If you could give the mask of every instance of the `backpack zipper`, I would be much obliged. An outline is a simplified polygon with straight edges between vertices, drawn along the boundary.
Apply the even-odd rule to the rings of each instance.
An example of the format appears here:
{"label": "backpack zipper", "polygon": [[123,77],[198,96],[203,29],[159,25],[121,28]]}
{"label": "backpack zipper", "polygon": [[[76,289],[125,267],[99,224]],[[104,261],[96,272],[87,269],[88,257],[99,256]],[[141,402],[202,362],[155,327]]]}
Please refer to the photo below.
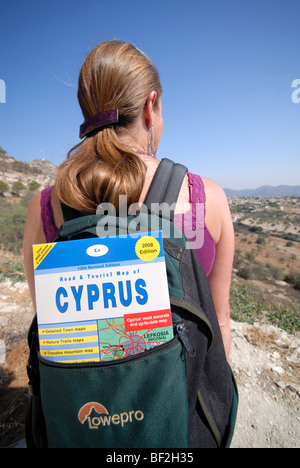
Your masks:
{"label": "backpack zipper", "polygon": [[182,323],[175,325],[175,329],[177,333],[178,337],[182,344],[185,348],[187,352],[190,357],[194,357],[196,353],[192,343],[189,338],[185,325]]}
{"label": "backpack zipper", "polygon": [[126,357],[119,360],[107,361],[103,361],[98,363],[90,362],[78,363],[70,365],[69,363],[50,361],[44,358],[39,354],[39,360],[45,365],[52,367],[72,368],[89,367],[100,367],[111,366],[116,365],[134,360],[141,359],[154,353],[158,352],[163,351],[168,348],[174,346],[175,342],[179,340],[186,350],[190,357],[195,357],[195,350],[187,334],[185,325],[183,323],[179,323],[174,326],[175,335],[173,339],[161,345],[157,346],[133,356]]}
{"label": "backpack zipper", "polygon": [[94,367],[101,367],[119,365],[119,364],[141,359],[154,353],[157,352],[163,351],[168,348],[176,345],[175,341],[178,341],[176,335],[171,340],[163,344],[144,351],[138,354],[120,359],[110,361],[92,362],[76,363],[72,364],[47,360],[39,355],[39,360],[45,365],[52,367],[71,368]]}

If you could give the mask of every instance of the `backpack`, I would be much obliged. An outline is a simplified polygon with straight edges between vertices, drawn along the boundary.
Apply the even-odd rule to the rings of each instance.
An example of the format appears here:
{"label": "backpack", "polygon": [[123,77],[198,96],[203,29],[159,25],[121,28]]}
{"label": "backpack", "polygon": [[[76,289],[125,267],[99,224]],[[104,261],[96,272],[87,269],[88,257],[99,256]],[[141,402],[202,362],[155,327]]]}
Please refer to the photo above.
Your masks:
{"label": "backpack", "polygon": [[[136,230],[162,231],[174,333],[172,340],[147,351],[120,360],[100,363],[68,364],[47,362],[40,356],[36,315],[33,320],[28,335],[30,354],[27,367],[29,381],[30,399],[26,422],[26,443],[29,448],[89,447],[98,448],[199,448],[229,447],[233,436],[238,404],[238,392],[232,371],[226,359],[223,343],[207,277],[194,250],[187,247],[187,239],[173,223],[174,212],[161,214],[161,202],[170,204],[176,202],[187,168],[164,158],[157,169],[145,203],[148,209],[155,202],[159,203],[156,214],[145,212],[120,218],[106,217],[108,235],[110,231],[110,224],[118,229],[118,234],[127,234],[129,227],[135,225]],[[55,242],[93,237],[97,237],[96,224],[103,219],[103,215],[83,216],[62,205],[65,220]]]}

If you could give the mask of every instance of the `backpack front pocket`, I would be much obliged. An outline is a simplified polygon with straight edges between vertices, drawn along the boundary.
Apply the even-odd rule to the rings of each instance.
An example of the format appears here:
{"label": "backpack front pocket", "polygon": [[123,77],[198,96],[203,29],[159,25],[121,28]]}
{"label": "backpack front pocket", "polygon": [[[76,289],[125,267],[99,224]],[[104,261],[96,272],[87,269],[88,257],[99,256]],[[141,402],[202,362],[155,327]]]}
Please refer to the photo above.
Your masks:
{"label": "backpack front pocket", "polygon": [[50,447],[64,447],[147,448],[181,448],[188,447],[188,407],[184,352],[179,339],[175,338],[169,342],[133,357],[99,364],[73,364],[53,363],[40,358],[41,395],[43,409],[47,423],[47,434]]}

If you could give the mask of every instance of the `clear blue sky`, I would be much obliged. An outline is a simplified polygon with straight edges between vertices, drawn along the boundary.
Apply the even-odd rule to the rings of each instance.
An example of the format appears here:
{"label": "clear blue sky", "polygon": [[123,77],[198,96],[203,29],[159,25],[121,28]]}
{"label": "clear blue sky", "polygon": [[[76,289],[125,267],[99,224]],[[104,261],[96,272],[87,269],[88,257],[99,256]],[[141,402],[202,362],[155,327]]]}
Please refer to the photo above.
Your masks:
{"label": "clear blue sky", "polygon": [[58,165],[63,161],[68,150],[78,142],[78,129],[83,120],[77,101],[77,80],[80,66],[91,48],[100,42],[116,38],[134,43],[151,57],[159,70],[163,87],[164,132],[157,157],[169,157],[186,163],[190,170],[217,181],[223,187],[238,188],[255,188],[261,185],[300,185],[300,104],[292,103],[292,82],[300,77],[300,0],[153,0],[145,2],[138,0],[0,0],[0,78],[6,83],[6,103],[0,103],[0,145],[12,156],[24,161],[43,157]]}

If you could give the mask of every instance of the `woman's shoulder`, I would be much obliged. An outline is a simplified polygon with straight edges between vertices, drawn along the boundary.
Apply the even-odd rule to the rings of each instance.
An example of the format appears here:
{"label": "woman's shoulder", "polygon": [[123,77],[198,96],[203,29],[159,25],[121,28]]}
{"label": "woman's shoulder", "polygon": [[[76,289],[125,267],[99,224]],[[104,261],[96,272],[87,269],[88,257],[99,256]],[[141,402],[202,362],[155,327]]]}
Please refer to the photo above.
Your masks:
{"label": "woman's shoulder", "polygon": [[32,209],[40,209],[43,202],[44,203],[48,203],[49,200],[51,200],[52,185],[36,193],[32,198],[30,202],[29,207]]}
{"label": "woman's shoulder", "polygon": [[216,198],[218,201],[223,202],[227,201],[227,198],[225,193],[224,190],[219,183],[211,179],[205,177],[201,177],[202,180],[205,188],[206,193]]}
{"label": "woman's shoulder", "polygon": [[30,201],[28,209],[28,213],[31,214],[36,215],[38,211],[39,213],[41,210],[41,204],[42,190],[34,195]]}
{"label": "woman's shoulder", "polygon": [[201,179],[201,184],[203,184],[203,188],[205,193],[205,221],[206,225],[212,236],[217,244],[220,238],[222,230],[223,224],[228,222],[229,217],[228,213],[229,213],[228,203],[226,195],[223,189],[220,184],[213,180],[209,178],[201,176],[195,175],[195,179]]}
{"label": "woman's shoulder", "polygon": [[27,212],[25,228],[24,235],[24,248],[29,245],[31,249],[32,244],[45,242],[45,238],[41,221],[41,192],[37,192],[32,198],[29,204]]}
{"label": "woman's shoulder", "polygon": [[41,227],[41,221],[45,215],[45,211],[47,211],[49,204],[51,201],[51,191],[49,188],[38,192],[32,198],[29,204],[27,212],[27,224],[33,226],[37,227],[37,226]]}
{"label": "woman's shoulder", "polygon": [[37,223],[38,226],[42,226],[47,238],[53,234],[63,222],[60,207],[59,201],[56,196],[52,185],[34,195],[29,205],[27,216],[28,223],[32,222]]}
{"label": "woman's shoulder", "polygon": [[209,178],[192,173],[189,173],[189,178],[193,185],[198,185],[200,189],[204,190],[207,201],[211,199],[218,203],[222,203],[227,202],[227,198],[225,193],[223,189],[219,183]]}
{"label": "woman's shoulder", "polygon": [[30,215],[34,216],[39,215],[37,214],[42,215],[45,210],[47,210],[47,208],[51,202],[51,195],[52,187],[48,187],[48,188],[42,190],[35,194],[32,198],[29,204],[28,213],[29,217]]}

